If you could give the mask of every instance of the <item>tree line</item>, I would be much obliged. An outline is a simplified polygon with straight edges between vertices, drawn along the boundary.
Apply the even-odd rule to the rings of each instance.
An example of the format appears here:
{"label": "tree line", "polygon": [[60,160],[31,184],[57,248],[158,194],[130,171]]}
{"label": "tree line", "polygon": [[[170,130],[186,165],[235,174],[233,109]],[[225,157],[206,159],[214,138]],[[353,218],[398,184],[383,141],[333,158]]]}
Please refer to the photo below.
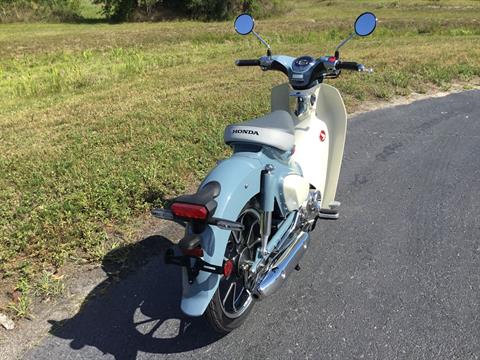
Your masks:
{"label": "tree line", "polygon": [[0,0],[0,22],[14,22],[53,21],[76,21],[81,19],[80,12],[80,0]]}
{"label": "tree line", "polygon": [[[157,21],[169,19],[185,18],[209,21],[228,19],[243,11],[247,11],[257,17],[266,17],[284,12],[286,8],[285,0],[91,0],[92,2],[101,6],[106,19],[113,22],[134,21]],[[37,21],[41,20],[58,21],[80,21],[82,17],[80,0],[0,0],[0,21]]]}

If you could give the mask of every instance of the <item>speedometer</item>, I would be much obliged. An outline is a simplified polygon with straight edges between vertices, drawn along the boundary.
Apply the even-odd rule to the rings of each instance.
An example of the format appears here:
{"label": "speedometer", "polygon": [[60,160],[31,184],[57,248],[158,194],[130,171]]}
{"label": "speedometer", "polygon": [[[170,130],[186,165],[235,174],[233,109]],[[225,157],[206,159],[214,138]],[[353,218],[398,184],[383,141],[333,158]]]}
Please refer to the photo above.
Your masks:
{"label": "speedometer", "polygon": [[304,72],[308,70],[315,63],[315,59],[310,56],[303,56],[294,60],[294,61],[292,65],[292,70],[295,72]]}

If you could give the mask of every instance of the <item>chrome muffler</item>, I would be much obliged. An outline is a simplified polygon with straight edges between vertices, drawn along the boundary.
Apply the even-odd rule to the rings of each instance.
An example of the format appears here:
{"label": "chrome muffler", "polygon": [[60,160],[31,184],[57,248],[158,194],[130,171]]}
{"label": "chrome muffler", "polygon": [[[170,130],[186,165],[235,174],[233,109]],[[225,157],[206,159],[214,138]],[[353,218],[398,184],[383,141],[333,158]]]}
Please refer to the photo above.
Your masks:
{"label": "chrome muffler", "polygon": [[262,299],[272,294],[282,286],[286,279],[295,269],[299,263],[299,262],[307,250],[310,239],[309,233],[304,232],[290,234],[296,237],[292,243],[276,261],[271,268],[261,279],[256,286],[253,291],[254,296],[259,299]]}

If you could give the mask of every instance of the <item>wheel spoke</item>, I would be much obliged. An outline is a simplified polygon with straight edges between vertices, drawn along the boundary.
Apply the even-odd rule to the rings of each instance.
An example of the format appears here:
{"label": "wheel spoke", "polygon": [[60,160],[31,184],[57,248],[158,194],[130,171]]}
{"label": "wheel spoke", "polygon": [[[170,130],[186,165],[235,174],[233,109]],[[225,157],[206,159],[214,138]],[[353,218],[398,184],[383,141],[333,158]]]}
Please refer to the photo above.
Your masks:
{"label": "wheel spoke", "polygon": [[250,249],[259,242],[260,242],[260,238],[257,238],[252,244],[251,242],[250,244],[252,235],[255,236],[254,231],[254,225],[260,224],[259,223],[259,221],[257,219],[251,226],[249,234],[246,242],[246,246]]}
{"label": "wheel spoke", "polygon": [[245,226],[244,231],[232,231],[229,241],[229,246],[225,254],[225,260],[233,260],[236,266],[236,271],[228,278],[222,277],[219,290],[220,302],[223,312],[229,317],[236,318],[242,315],[249,307],[252,302],[252,296],[248,289],[251,274],[248,271],[249,266],[245,264],[250,264],[255,256],[256,252],[255,248],[260,242],[260,213],[254,208],[246,208],[238,218],[237,221]]}
{"label": "wheel spoke", "polygon": [[231,291],[235,284],[235,282],[232,282],[229,287],[227,292],[223,300],[222,301],[222,305],[225,306],[225,303]]}
{"label": "wheel spoke", "polygon": [[250,225],[250,227],[246,242],[247,247],[250,243],[250,240],[254,229],[254,225],[259,221],[256,221]]}
{"label": "wheel spoke", "polygon": [[232,299],[232,307],[234,312],[237,312],[236,303],[236,299],[235,301],[236,296],[234,295],[236,295],[237,283],[235,282],[231,283],[234,284],[234,287]]}
{"label": "wheel spoke", "polygon": [[245,287],[243,286],[241,286],[241,290],[238,295],[234,300],[234,304],[235,302],[236,304],[241,297],[245,290]]}
{"label": "wheel spoke", "polygon": [[239,234],[241,235],[242,233],[243,232],[236,231],[232,231],[232,233],[234,240],[237,245],[241,244],[241,236],[239,236]]}

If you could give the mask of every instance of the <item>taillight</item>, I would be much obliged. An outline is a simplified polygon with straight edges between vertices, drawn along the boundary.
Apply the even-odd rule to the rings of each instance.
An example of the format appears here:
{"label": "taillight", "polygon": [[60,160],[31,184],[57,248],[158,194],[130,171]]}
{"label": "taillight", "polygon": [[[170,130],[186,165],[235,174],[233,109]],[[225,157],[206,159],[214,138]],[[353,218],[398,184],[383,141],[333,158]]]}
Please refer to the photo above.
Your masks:
{"label": "taillight", "polygon": [[173,203],[170,207],[170,209],[175,216],[182,218],[197,220],[206,220],[208,216],[208,211],[206,207],[201,205],[194,204],[180,203]]}
{"label": "taillight", "polygon": [[187,256],[198,257],[203,257],[204,253],[202,248],[200,247],[195,247],[197,248],[189,249],[182,249],[182,253]]}

